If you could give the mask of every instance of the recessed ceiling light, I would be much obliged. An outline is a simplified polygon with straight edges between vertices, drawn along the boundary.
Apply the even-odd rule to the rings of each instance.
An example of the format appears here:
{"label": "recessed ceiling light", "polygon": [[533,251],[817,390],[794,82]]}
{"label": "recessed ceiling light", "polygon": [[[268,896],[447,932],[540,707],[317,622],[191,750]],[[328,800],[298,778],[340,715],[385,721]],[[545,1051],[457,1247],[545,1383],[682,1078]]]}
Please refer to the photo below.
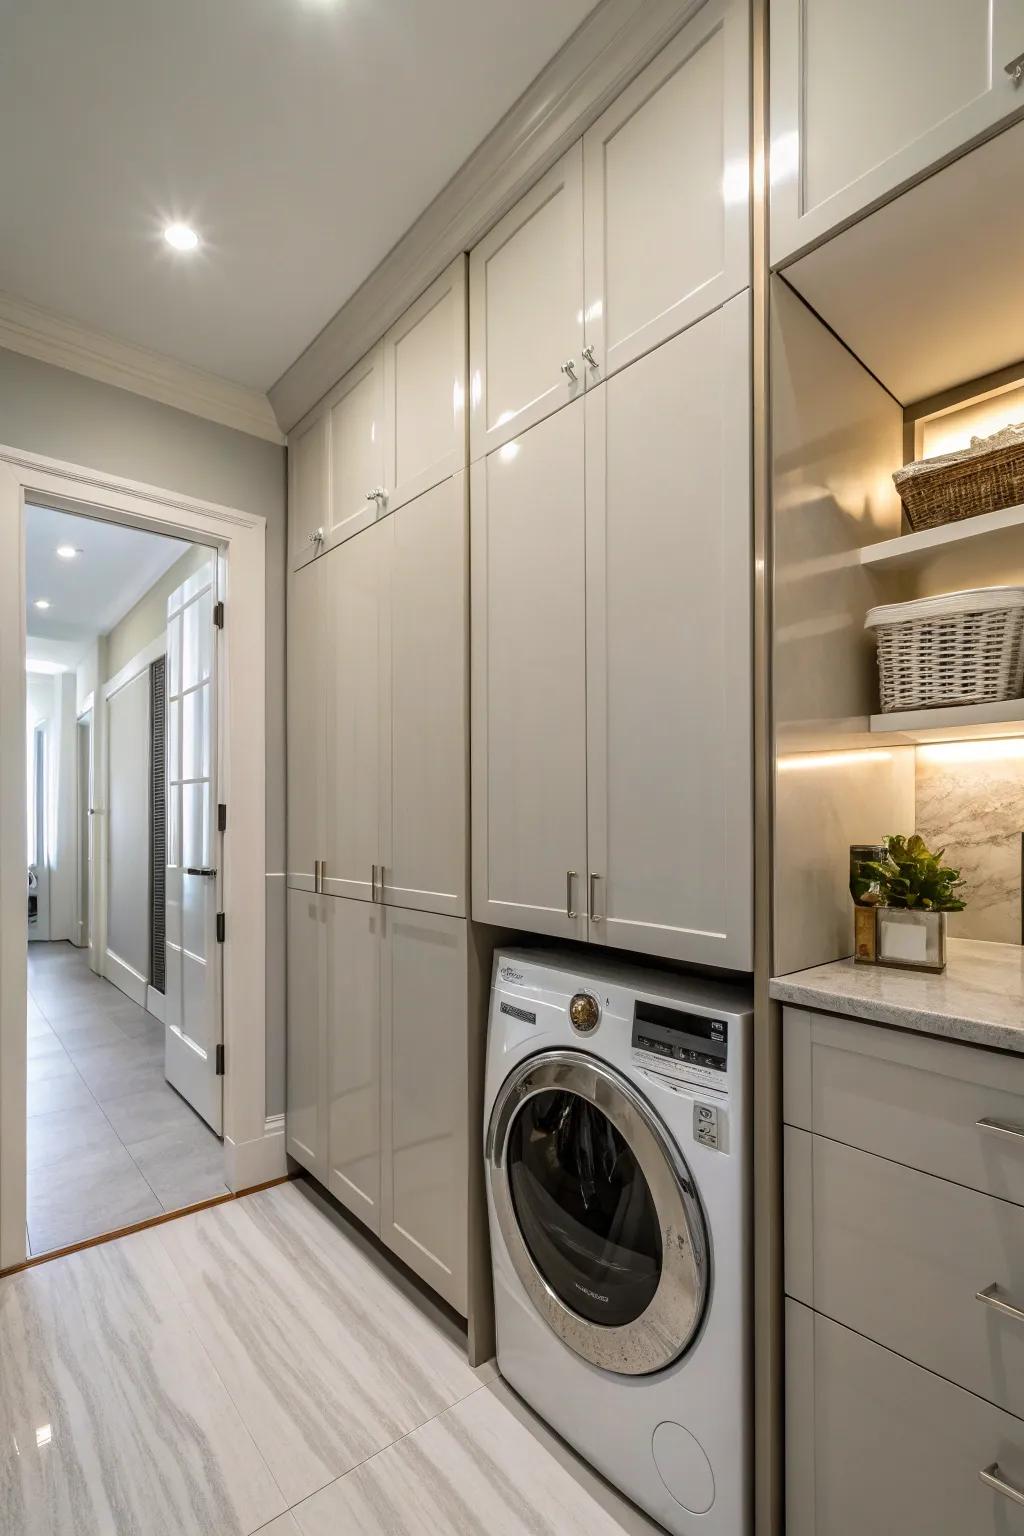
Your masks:
{"label": "recessed ceiling light", "polygon": [[167,243],[178,251],[187,252],[195,250],[199,244],[199,237],[195,230],[183,223],[175,222],[166,226],[164,230],[164,237]]}
{"label": "recessed ceiling light", "polygon": [[37,610],[48,610],[51,606],[50,601],[42,598],[35,601],[34,605]]}
{"label": "recessed ceiling light", "polygon": [[67,544],[63,544],[56,547],[56,552],[59,557],[66,560],[70,560],[76,558],[82,551],[74,546]]}

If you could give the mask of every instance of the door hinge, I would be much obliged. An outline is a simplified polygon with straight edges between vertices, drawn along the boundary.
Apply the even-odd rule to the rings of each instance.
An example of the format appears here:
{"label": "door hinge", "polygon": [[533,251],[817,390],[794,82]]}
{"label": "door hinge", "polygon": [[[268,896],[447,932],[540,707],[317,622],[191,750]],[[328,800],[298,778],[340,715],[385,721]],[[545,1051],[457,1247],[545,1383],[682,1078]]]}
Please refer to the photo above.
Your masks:
{"label": "door hinge", "polygon": [[216,1075],[224,1075],[225,1068],[224,1064],[225,1058],[225,1049],[223,1043],[216,1045],[215,1054],[215,1069]]}
{"label": "door hinge", "polygon": [[219,832],[224,832],[227,827],[227,807],[225,803],[219,803],[217,809],[217,828]]}
{"label": "door hinge", "polygon": [[216,914],[216,936],[217,942],[222,943],[225,941],[225,915],[223,911]]}
{"label": "door hinge", "polygon": [[215,603],[213,610],[213,624],[219,629],[223,629],[224,625],[224,604],[222,600]]}

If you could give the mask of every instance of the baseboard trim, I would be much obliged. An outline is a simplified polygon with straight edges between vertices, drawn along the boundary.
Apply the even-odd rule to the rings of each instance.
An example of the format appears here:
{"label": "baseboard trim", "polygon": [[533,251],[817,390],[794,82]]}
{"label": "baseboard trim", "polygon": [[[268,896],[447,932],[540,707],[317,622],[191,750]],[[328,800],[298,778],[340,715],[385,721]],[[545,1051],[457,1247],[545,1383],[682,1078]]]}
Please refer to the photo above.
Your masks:
{"label": "baseboard trim", "polygon": [[106,954],[105,977],[141,1007],[146,1009],[147,1003],[148,980],[108,947]]}
{"label": "baseboard trim", "polygon": [[230,1191],[238,1192],[282,1178],[288,1173],[285,1145],[284,1115],[267,1118],[263,1135],[238,1144],[226,1136],[224,1140],[225,1164],[225,1181]]}
{"label": "baseboard trim", "polygon": [[147,989],[146,1007],[147,1011],[162,1024],[166,1024],[166,996],[150,985]]}

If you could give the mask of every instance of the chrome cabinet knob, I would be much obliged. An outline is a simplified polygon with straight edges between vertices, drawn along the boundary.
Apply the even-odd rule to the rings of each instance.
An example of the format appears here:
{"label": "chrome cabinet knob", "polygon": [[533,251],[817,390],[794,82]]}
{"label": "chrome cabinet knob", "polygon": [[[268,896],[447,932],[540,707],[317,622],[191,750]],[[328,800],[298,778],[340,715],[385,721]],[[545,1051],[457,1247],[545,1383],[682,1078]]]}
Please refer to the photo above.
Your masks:
{"label": "chrome cabinet knob", "polygon": [[323,542],[324,536],[324,528],[321,526],[313,530],[308,537],[309,544],[317,545]]}
{"label": "chrome cabinet knob", "polygon": [[570,358],[561,365],[561,371],[566,375],[570,382],[576,382],[575,362]]}
{"label": "chrome cabinet knob", "polygon": [[1015,88],[1020,86],[1022,79],[1024,79],[1024,53],[1016,57],[1004,66],[1004,70],[1007,75],[1011,77]]}
{"label": "chrome cabinet knob", "polygon": [[599,365],[593,345],[587,345],[582,350],[582,356],[590,366],[595,368]]}
{"label": "chrome cabinet knob", "polygon": [[379,486],[370,490],[366,495],[366,499],[381,503],[386,502],[387,498],[387,493],[384,488]]}

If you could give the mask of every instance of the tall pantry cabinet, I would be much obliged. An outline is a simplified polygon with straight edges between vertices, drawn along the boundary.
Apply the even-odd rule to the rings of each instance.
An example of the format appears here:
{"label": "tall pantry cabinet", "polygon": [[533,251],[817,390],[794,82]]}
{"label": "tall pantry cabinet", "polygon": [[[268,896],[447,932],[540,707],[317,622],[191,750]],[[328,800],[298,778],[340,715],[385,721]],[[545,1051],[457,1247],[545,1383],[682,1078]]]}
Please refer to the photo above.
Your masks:
{"label": "tall pantry cabinet", "polygon": [[[752,965],[749,80],[747,9],[739,0],[711,0],[548,175],[472,252],[470,273],[473,817],[473,916],[563,938],[739,970]],[[567,355],[555,360],[553,337]]]}

